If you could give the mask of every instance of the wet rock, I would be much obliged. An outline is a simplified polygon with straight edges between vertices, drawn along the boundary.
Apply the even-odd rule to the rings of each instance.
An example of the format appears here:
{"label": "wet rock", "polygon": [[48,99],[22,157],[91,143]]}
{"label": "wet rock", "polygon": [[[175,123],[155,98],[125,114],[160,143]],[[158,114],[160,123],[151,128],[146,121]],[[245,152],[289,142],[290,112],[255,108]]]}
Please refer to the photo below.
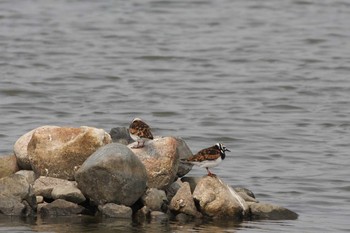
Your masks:
{"label": "wet rock", "polygon": [[75,203],[69,202],[65,200],[59,199],[44,205],[40,208],[40,213],[42,217],[53,216],[69,216],[79,214],[83,212],[84,208],[85,207],[80,206]]}
{"label": "wet rock", "polygon": [[144,205],[151,209],[153,211],[161,211],[167,202],[167,198],[165,192],[166,191],[156,189],[154,188],[149,188],[142,197],[142,201]]}
{"label": "wet rock", "polygon": [[115,127],[117,128],[112,128],[110,132],[111,137],[113,142],[119,143],[125,145],[127,145],[135,141],[131,138],[128,128],[124,127]]}
{"label": "wet rock", "polygon": [[17,160],[15,155],[9,155],[5,156],[0,156],[0,178],[13,174],[19,170],[17,163]]}
{"label": "wet rock", "polygon": [[76,182],[66,180],[57,178],[41,176],[36,180],[35,181],[33,186],[35,194],[35,195],[39,196],[43,196],[44,198],[53,199],[52,194],[52,190],[56,187],[68,186],[69,187],[75,187]]}
{"label": "wet rock", "polygon": [[169,218],[169,216],[163,212],[159,211],[151,211],[150,216],[151,219],[159,221],[167,221]]}
{"label": "wet rock", "polygon": [[28,170],[32,170],[31,164],[28,155],[28,149],[27,151],[28,144],[32,137],[33,133],[37,130],[43,130],[47,129],[47,130],[56,128],[60,128],[57,126],[42,126],[28,132],[20,137],[15,143],[14,146],[14,151],[15,155],[17,158],[17,162],[20,168],[23,169]]}
{"label": "wet rock", "polygon": [[27,180],[29,184],[33,185],[36,179],[36,177],[34,171],[30,170],[21,170],[15,173],[16,174],[21,175],[25,177],[26,177]]}
{"label": "wet rock", "polygon": [[136,211],[135,216],[135,220],[140,221],[138,222],[142,222],[147,219],[150,219],[151,215],[150,216],[151,210],[146,206],[145,206],[140,209]]}
{"label": "wet rock", "polygon": [[239,187],[237,187],[233,189],[237,192],[238,196],[239,195],[245,200],[243,201],[250,202],[258,202],[260,201],[256,200],[254,194],[249,190],[245,188]]}
{"label": "wet rock", "polygon": [[170,210],[178,214],[178,213],[182,213],[188,215],[196,217],[200,217],[203,215],[197,211],[194,200],[192,196],[190,187],[189,183],[185,182],[184,182],[176,194],[171,200],[169,207]]}
{"label": "wet rock", "polygon": [[63,199],[67,201],[79,204],[85,201],[86,199],[80,190],[74,185],[75,186],[69,185],[60,185],[62,186],[58,186],[54,187],[51,193],[52,198],[55,199]]}
{"label": "wet rock", "polygon": [[246,195],[251,197],[255,199],[255,197],[254,193],[250,190],[246,188],[242,187],[235,187],[234,190],[238,193],[245,193]]}
{"label": "wet rock", "polygon": [[[172,137],[166,137],[162,138],[158,138],[146,142],[144,147],[140,148],[130,148],[142,162],[146,168],[148,180],[148,187],[153,188],[161,189],[165,189],[172,184],[177,176],[178,167],[179,161],[179,153],[177,147],[178,144],[176,139]],[[133,147],[130,144],[129,147]]]}
{"label": "wet rock", "polygon": [[232,219],[239,220],[243,218],[244,210],[245,206],[243,204],[244,200],[240,198],[238,194],[233,195],[234,190],[227,185],[222,182],[219,178],[215,177],[206,176],[199,181],[193,193],[193,197],[198,203],[201,213],[205,215],[210,217],[219,219],[226,218]]}
{"label": "wet rock", "polygon": [[294,220],[298,218],[298,214],[290,210],[280,206],[264,203],[258,203],[248,202],[249,207],[251,212],[251,216],[252,220]]}
{"label": "wet rock", "polygon": [[102,147],[87,159],[76,173],[76,180],[78,184],[78,188],[82,191],[85,196],[89,198],[98,205],[102,205],[106,203],[114,203],[129,206],[133,205],[143,194],[146,190],[147,174],[144,166],[138,158],[129,148],[124,145],[116,143],[113,143]]}
{"label": "wet rock", "polygon": [[[190,149],[186,143],[182,138],[178,137],[176,137],[177,145],[177,151],[179,155],[179,159],[181,162],[181,159],[186,159],[192,156],[193,156],[193,154]],[[190,172],[193,166],[192,164],[186,163],[182,163],[180,162],[178,167],[177,176],[180,177],[184,176],[185,175],[189,172]]]}
{"label": "wet rock", "polygon": [[132,215],[132,209],[129,207],[123,205],[119,205],[112,203],[106,203],[108,204],[98,206],[99,211],[101,212],[103,216],[117,218],[127,218],[131,219]]}
{"label": "wet rock", "polygon": [[90,127],[71,128],[59,127],[39,128],[33,132],[32,136],[28,144],[28,155],[31,166],[37,176],[43,175],[58,178],[73,180],[76,168],[82,164],[86,159],[100,147],[111,142],[110,136],[104,130]]}

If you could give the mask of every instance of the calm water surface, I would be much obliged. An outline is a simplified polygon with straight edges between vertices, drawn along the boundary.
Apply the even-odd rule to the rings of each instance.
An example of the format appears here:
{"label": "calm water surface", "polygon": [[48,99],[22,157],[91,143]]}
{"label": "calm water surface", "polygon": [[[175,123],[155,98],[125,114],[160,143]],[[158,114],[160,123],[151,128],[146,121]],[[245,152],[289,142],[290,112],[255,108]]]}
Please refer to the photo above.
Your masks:
{"label": "calm water surface", "polygon": [[[247,187],[252,190],[260,201],[278,204],[296,211],[301,216],[295,221],[270,221],[234,223],[212,223],[204,222],[184,223],[155,220],[150,223],[138,224],[117,220],[98,220],[87,217],[35,220],[0,217],[0,232],[187,232],[350,232],[350,177],[349,172],[350,130],[350,3],[345,0],[219,0],[215,1],[203,0],[84,1],[80,0],[51,1],[37,0],[1,0],[0,8],[0,155],[11,153],[13,145],[20,136],[32,129],[43,125],[76,126],[87,125],[109,130],[114,127],[127,125],[136,116],[144,118],[153,128],[156,135],[173,135],[183,137],[193,152],[221,141],[232,151],[222,165],[212,170],[230,185]],[[205,169],[194,168],[190,175],[205,175]]]}

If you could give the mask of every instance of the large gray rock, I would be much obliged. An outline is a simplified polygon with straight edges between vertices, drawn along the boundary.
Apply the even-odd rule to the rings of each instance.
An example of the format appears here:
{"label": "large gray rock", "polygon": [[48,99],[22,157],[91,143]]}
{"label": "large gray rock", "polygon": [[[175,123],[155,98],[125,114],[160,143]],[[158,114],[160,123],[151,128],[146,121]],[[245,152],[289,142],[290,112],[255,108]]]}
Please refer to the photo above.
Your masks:
{"label": "large gray rock", "polygon": [[[177,150],[179,157],[180,161],[183,159],[186,159],[192,156],[193,156],[193,154],[188,146],[185,141],[181,138],[180,137],[176,137],[177,145]],[[178,168],[177,175],[179,177],[181,177],[185,175],[192,170],[193,165],[189,163],[182,163],[180,162]]]}
{"label": "large gray rock", "polygon": [[84,211],[84,207],[78,205],[74,203],[66,201],[67,200],[58,199],[48,204],[44,204],[40,209],[40,212],[41,216],[45,217],[52,216],[67,216],[76,215],[81,213]]}
{"label": "large gray rock", "polygon": [[14,151],[15,155],[17,158],[17,162],[19,166],[21,169],[30,170],[32,169],[30,161],[28,156],[28,152],[27,148],[30,141],[34,132],[37,130],[48,130],[52,129],[59,128],[58,126],[42,126],[28,132],[23,135],[15,142],[14,147]]}
{"label": "large gray rock", "polygon": [[94,202],[99,205],[102,205],[106,203],[114,203],[129,206],[133,205],[143,194],[146,189],[147,175],[145,167],[134,153],[129,148],[124,145],[116,143],[113,143],[102,147],[98,150],[85,161],[76,173],[76,180],[78,184],[78,188],[83,192],[85,196],[90,198]]}
{"label": "large gray rock", "polygon": [[132,209],[129,207],[123,205],[119,205],[112,203],[106,203],[108,204],[98,206],[99,211],[101,212],[103,216],[117,218],[126,218],[131,219],[132,215]]}
{"label": "large gray rock", "polygon": [[112,128],[110,132],[111,137],[113,142],[119,143],[122,144],[127,145],[133,142],[134,141],[131,137],[128,128],[124,127],[115,127],[117,128]]}
{"label": "large gray rock", "polygon": [[[162,138],[158,138],[146,142],[144,147],[140,148],[130,148],[142,162],[146,168],[148,180],[148,187],[153,188],[161,189],[165,189],[173,183],[177,176],[179,161],[179,153],[177,148],[178,144],[177,140],[173,137],[166,137]],[[129,147],[133,147],[132,143]]]}
{"label": "large gray rock", "polygon": [[192,216],[197,217],[201,217],[202,215],[201,213],[197,211],[194,200],[192,196],[192,195],[189,183],[185,182],[184,184],[183,182],[180,188],[175,195],[171,200],[169,207],[169,209],[177,214],[182,213]]}
{"label": "large gray rock", "polygon": [[37,176],[43,175],[58,178],[73,180],[75,171],[86,159],[100,147],[112,142],[110,135],[103,130],[91,127],[85,127],[73,128],[63,127],[39,128],[34,131],[28,144],[27,151],[31,166]]}
{"label": "large gray rock", "polygon": [[69,186],[63,185],[59,186],[54,187],[51,193],[52,198],[55,199],[63,199],[68,201],[71,202],[79,204],[85,201],[86,199],[80,190],[74,185],[75,186],[67,185]]}
{"label": "large gray rock", "polygon": [[251,211],[251,216],[252,220],[294,220],[298,218],[298,214],[290,210],[283,207],[266,203],[260,203],[248,202],[249,207]]}
{"label": "large gray rock", "polygon": [[5,156],[0,156],[0,178],[8,176],[12,174],[13,174],[19,170],[17,163],[17,160],[15,155],[9,155]]}
{"label": "large gray rock", "polygon": [[193,197],[198,203],[200,207],[200,212],[205,215],[214,218],[222,219],[223,218],[235,219],[237,220],[243,218],[246,209],[248,208],[245,202],[233,189],[216,177],[205,176],[198,183],[193,193]]}
{"label": "large gray rock", "polygon": [[57,178],[42,176],[35,180],[33,187],[36,196],[43,196],[44,198],[53,199],[52,194],[52,190],[56,187],[76,187],[76,182],[66,180]]}

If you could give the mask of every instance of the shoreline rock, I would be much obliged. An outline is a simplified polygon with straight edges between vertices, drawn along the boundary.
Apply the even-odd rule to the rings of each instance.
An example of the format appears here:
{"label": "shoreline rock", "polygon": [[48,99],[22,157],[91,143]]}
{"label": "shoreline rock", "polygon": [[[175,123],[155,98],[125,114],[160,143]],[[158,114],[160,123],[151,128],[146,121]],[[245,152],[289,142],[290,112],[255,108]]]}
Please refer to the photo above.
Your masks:
{"label": "shoreline rock", "polygon": [[102,205],[108,203],[114,203],[129,206],[133,205],[143,194],[146,189],[147,176],[145,167],[134,153],[127,146],[117,143],[111,143],[100,148],[85,161],[76,173],[75,177],[78,184],[78,187],[83,193],[87,197],[98,205]]}

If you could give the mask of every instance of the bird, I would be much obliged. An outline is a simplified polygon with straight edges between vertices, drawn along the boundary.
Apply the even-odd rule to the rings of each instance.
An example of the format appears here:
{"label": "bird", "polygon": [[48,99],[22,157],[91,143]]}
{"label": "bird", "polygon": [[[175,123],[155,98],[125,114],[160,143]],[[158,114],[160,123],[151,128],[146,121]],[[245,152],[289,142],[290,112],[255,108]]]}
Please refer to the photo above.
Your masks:
{"label": "bird", "polygon": [[[140,148],[144,147],[145,141],[149,139],[152,140],[153,138],[149,125],[139,118],[134,118],[129,127],[129,133],[131,137],[134,141],[137,141],[137,145],[131,148]],[[141,146],[140,143],[140,142],[142,142]]]}
{"label": "bird", "polygon": [[216,177],[216,175],[210,172],[209,168],[214,167],[218,165],[224,160],[226,156],[225,152],[228,151],[230,152],[230,150],[226,148],[223,144],[217,142],[214,146],[203,149],[198,152],[194,155],[181,161],[186,162],[201,167],[205,167],[208,173],[208,176],[215,177]]}

